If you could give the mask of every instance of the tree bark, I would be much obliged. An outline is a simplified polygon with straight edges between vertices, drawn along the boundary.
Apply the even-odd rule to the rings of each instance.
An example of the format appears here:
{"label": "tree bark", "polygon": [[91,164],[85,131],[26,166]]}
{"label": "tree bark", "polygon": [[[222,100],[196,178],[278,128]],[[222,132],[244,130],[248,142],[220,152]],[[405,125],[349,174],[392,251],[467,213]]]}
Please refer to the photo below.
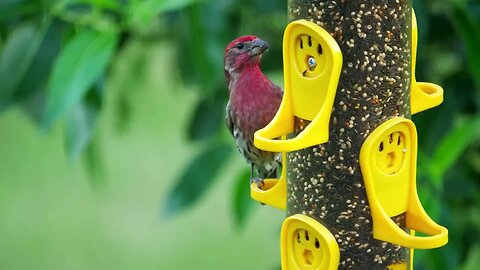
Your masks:
{"label": "tree bark", "polygon": [[[312,217],[329,229],[335,237],[340,249],[340,269],[388,269],[391,265],[403,263],[409,264],[409,249],[374,239],[372,231],[372,220],[365,188],[359,164],[359,155],[362,145],[369,134],[377,127],[391,117],[398,116],[410,118],[411,38],[411,0],[289,0],[289,20],[305,19],[314,22],[330,32],[340,46],[343,56],[343,66],[330,123],[329,141],[324,144],[293,152],[287,153],[287,215],[302,214]],[[296,118],[295,133],[299,132],[308,125],[308,121]],[[393,218],[398,225],[405,229],[404,214]]]}

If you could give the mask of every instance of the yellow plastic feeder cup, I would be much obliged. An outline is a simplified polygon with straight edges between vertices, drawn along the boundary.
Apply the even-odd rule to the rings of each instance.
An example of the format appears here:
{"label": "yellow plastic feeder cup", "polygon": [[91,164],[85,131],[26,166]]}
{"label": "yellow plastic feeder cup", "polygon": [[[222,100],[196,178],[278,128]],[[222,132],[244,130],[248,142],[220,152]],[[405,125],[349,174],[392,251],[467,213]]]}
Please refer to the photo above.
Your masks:
{"label": "yellow plastic feeder cup", "polygon": [[[286,168],[285,163],[282,167],[281,176],[279,179],[264,179],[264,184],[261,189],[256,183],[252,183],[250,187],[251,193],[250,191],[251,198],[255,200],[264,204],[278,208],[282,210],[286,210],[286,199],[287,195],[286,186]],[[286,154],[282,152],[282,160],[285,161],[286,159]]]}
{"label": "yellow plastic feeder cup", "polygon": [[334,270],[338,269],[340,257],[339,247],[334,237],[328,229],[314,219],[301,214],[297,214],[287,218],[283,224],[281,234],[281,246],[282,270],[296,270],[300,269],[309,270]]}
{"label": "yellow plastic feeder cup", "polygon": [[[434,222],[424,210],[417,194],[416,179],[417,135],[415,126],[411,120],[399,117],[395,117],[385,122],[373,131],[364,142],[360,152],[360,164],[372,216],[374,238],[380,240],[411,248],[426,249],[441,247],[448,242],[448,230]],[[424,237],[415,236],[405,231],[395,224],[391,218],[405,213],[406,225],[408,229],[417,231],[429,235]]]}
{"label": "yellow plastic feeder cup", "polygon": [[418,38],[418,30],[416,18],[415,13],[412,8],[412,57],[411,61],[412,71],[410,98],[411,113],[412,115],[425,110],[435,107],[439,105],[443,102],[443,88],[437,84],[425,82],[417,82],[415,75],[416,57]]}
{"label": "yellow plastic feeder cup", "polygon": [[[339,47],[335,40],[326,30],[311,22],[304,20],[298,20],[289,24],[285,30],[283,43],[284,71],[285,90],[281,105],[273,120],[264,128],[254,133],[254,145],[263,150],[275,152],[288,152],[328,142],[329,130],[329,123],[334,100],[342,66],[342,55]],[[275,139],[293,132],[294,120],[295,116],[310,121],[309,125],[294,138],[286,139]]]}
{"label": "yellow plastic feeder cup", "polygon": [[[254,133],[254,145],[260,149],[273,152],[282,152],[283,167],[281,177],[277,179],[264,179],[265,184],[261,189],[255,184],[251,184],[251,197],[257,201],[284,210],[286,209],[286,152],[293,151],[327,142],[329,134],[329,123],[334,100],[342,66],[342,56],[340,48],[333,37],[321,27],[311,22],[304,20],[298,20],[289,24],[285,30],[283,44],[285,87],[283,99],[279,109],[272,121],[264,128]],[[295,116],[312,122],[294,138],[287,139],[286,135],[293,133],[294,120]]]}

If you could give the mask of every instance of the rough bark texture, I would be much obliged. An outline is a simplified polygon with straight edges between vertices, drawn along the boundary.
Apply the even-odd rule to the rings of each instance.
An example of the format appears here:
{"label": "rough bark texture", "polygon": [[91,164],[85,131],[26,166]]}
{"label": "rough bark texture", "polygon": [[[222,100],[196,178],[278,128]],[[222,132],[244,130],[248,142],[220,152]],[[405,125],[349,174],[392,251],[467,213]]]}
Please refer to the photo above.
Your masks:
{"label": "rough bark texture", "polygon": [[[343,67],[330,123],[330,137],[328,143],[289,153],[287,167],[287,215],[300,213],[315,218],[330,230],[339,244],[341,256],[339,269],[387,269],[391,265],[409,261],[409,250],[396,245],[373,239],[371,215],[359,163],[359,153],[362,145],[368,135],[378,126],[393,116],[410,117],[409,99],[411,68],[411,0],[289,0],[289,20],[306,19],[316,23],[331,33],[341,48],[343,55]],[[308,124],[305,120],[297,119],[295,127],[297,133]],[[393,218],[397,224],[404,228],[404,215]]]}

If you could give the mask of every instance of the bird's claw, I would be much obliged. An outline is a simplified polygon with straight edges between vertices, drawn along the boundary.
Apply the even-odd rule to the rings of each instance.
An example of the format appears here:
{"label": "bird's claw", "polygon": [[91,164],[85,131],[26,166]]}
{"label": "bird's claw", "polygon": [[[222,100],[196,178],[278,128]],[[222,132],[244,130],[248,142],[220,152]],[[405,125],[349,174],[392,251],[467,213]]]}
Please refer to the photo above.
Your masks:
{"label": "bird's claw", "polygon": [[259,189],[263,190],[263,189],[265,185],[264,179],[262,178],[254,177],[250,179],[250,184],[255,183]]}

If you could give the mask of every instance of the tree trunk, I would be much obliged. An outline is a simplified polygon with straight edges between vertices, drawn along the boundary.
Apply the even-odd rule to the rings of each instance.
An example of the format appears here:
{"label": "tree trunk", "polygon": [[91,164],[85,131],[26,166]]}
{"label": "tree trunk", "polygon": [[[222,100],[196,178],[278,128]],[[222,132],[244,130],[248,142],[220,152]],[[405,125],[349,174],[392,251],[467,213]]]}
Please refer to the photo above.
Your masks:
{"label": "tree trunk", "polygon": [[[343,67],[338,87],[331,119],[329,141],[324,144],[293,152],[287,153],[287,215],[302,214],[307,215],[317,220],[330,230],[335,237],[340,249],[340,269],[388,269],[392,265],[404,263],[409,266],[409,249],[374,239],[372,232],[372,220],[365,188],[359,164],[359,155],[362,145],[369,134],[381,124],[393,116],[410,117],[410,107],[409,98],[411,70],[411,0],[289,0],[289,20],[305,19],[314,22],[330,32],[340,46],[343,56]],[[297,134],[307,125],[307,121],[297,118],[294,129]],[[393,219],[400,226],[405,229],[404,214]]]}

